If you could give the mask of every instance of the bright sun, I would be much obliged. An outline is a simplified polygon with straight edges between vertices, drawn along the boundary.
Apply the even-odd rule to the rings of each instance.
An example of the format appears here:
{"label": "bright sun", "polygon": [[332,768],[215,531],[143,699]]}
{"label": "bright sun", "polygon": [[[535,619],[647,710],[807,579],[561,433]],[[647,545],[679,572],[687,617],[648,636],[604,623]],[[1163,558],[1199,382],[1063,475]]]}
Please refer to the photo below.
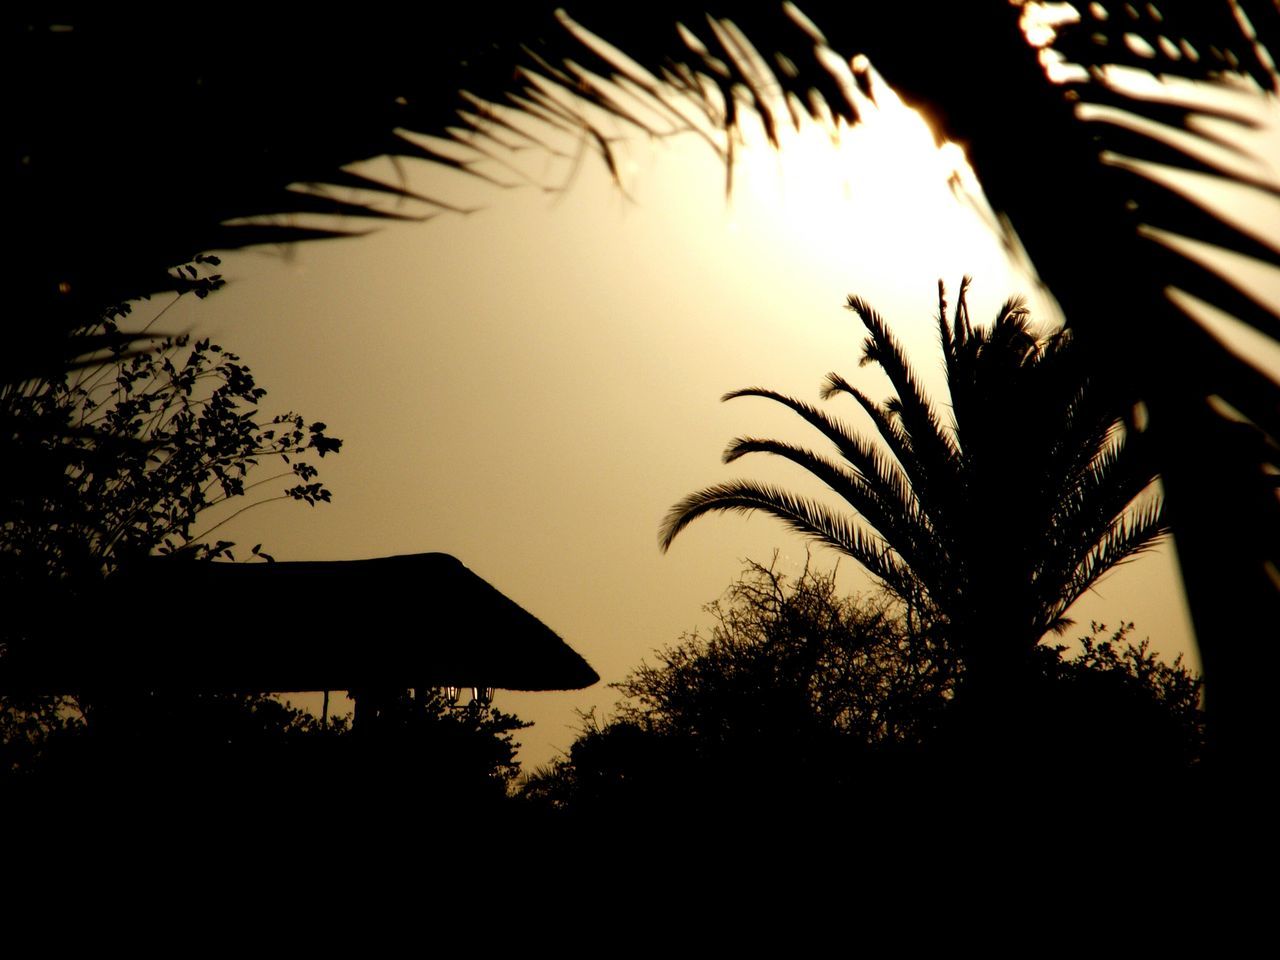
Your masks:
{"label": "bright sun", "polygon": [[753,193],[753,202],[770,206],[780,231],[817,258],[847,245],[852,224],[877,223],[878,245],[909,243],[924,257],[966,243],[959,224],[957,199],[970,206],[970,214],[990,215],[961,147],[948,142],[939,147],[925,120],[903,102],[869,65],[857,64],[871,75],[874,101],[862,96],[856,104],[861,121],[852,127],[842,119],[824,122],[806,118],[798,128],[787,126],[779,128],[780,150],[771,149],[757,120],[744,111],[743,148],[736,156],[735,182]]}

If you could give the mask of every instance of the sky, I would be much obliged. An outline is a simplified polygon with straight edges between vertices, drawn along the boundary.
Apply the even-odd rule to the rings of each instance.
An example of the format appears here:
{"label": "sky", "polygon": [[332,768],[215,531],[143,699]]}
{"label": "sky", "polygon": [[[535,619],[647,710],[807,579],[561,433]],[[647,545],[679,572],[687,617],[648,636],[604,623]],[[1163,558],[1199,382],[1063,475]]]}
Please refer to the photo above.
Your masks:
{"label": "sky", "polygon": [[[658,526],[672,504],[698,488],[742,476],[821,496],[821,487],[797,468],[760,458],[722,465],[725,444],[743,433],[821,444],[795,416],[763,399],[718,400],[730,389],[761,384],[815,403],[825,373],[838,371],[879,399],[889,395],[884,375],[858,365],[863,330],[843,302],[853,292],[878,308],[937,398],[941,373],[935,323],[937,279],[954,291],[963,274],[975,277],[969,304],[974,318],[987,321],[1010,294],[1027,295],[1038,321],[1057,323],[1054,305],[997,241],[978,202],[960,200],[946,176],[964,164],[958,147],[938,152],[921,120],[885,98],[884,115],[842,136],[839,148],[817,127],[795,135],[776,153],[749,130],[728,199],[721,162],[695,137],[628,141],[623,148],[622,190],[579,141],[562,142],[567,159],[540,154],[504,156],[529,182],[504,190],[422,163],[395,171],[375,161],[366,171],[388,178],[404,173],[415,189],[476,208],[383,228],[368,237],[225,255],[221,271],[231,282],[207,301],[185,300],[165,314],[165,326],[207,336],[241,355],[267,390],[263,413],[297,411],[345,440],[341,455],[317,463],[335,499],[314,509],[291,501],[252,509],[217,532],[246,546],[261,542],[278,560],[360,558],[429,551],[447,551],[546,623],[594,666],[603,682],[582,692],[499,693],[495,706],[536,723],[519,736],[526,770],[546,763],[570,747],[584,710],[607,712],[617,696],[609,687],[658,649],[710,624],[702,606],[719,597],[752,558],[794,574],[807,560],[826,570],[838,563],[840,582],[850,593],[874,589],[852,561],[807,544],[768,516],[716,515],[699,520],[663,555],[657,545]],[[1172,550],[1167,546],[1113,572],[1069,612],[1081,624],[1127,620],[1167,658],[1195,653]],[[409,630],[427,643],[443,612],[415,610],[409,596],[402,621],[371,610],[368,630]],[[868,431],[852,408],[823,404]],[[465,632],[467,611],[450,612]]]}

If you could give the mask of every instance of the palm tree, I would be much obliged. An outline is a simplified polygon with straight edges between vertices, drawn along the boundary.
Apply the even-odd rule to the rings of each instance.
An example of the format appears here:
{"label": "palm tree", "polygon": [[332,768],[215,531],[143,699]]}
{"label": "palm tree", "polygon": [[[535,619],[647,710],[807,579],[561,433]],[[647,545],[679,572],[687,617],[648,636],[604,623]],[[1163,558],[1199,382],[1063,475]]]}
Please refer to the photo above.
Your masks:
{"label": "palm tree", "polygon": [[1158,498],[1133,506],[1155,481],[1155,472],[1126,440],[1119,416],[1085,374],[1076,338],[1067,331],[1038,336],[1020,300],[1007,300],[988,329],[973,326],[967,313],[967,277],[949,321],[944,289],[939,283],[938,329],[946,371],[950,416],[939,415],[884,320],[865,301],[850,295],[848,305],[868,329],[861,362],[878,365],[890,378],[895,395],[880,405],[837,373],[827,375],[822,397],[851,396],[869,418],[881,440],[878,445],[809,403],[760,387],[734,391],[724,398],[761,397],[789,407],[833,444],[839,461],[786,441],[741,437],[727,447],[727,463],[750,453],[769,453],[804,467],[845,501],[855,517],[769,485],[743,479],[705,488],[673,506],[659,537],[664,551],[694,519],[716,511],[766,512],[807,536],[851,556],[908,605],[925,605],[944,620],[952,643],[965,660],[970,683],[992,690],[1028,664],[1031,651],[1046,633],[1064,630],[1070,605],[1112,567],[1152,545],[1166,530]]}

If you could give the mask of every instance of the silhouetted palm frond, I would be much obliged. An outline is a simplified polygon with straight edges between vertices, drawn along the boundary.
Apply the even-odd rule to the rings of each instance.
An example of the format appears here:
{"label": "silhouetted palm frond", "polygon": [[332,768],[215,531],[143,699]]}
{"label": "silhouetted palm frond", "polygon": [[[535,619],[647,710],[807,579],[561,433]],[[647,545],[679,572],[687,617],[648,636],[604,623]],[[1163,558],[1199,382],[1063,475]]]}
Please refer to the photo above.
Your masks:
{"label": "silhouetted palm frond", "polygon": [[664,549],[670,546],[676,536],[696,518],[711,511],[734,511],[746,513],[759,510],[773,515],[795,530],[851,556],[900,595],[911,595],[912,574],[897,555],[893,546],[847,517],[811,500],[793,495],[777,487],[745,481],[735,481],[710,487],[691,495],[672,507],[662,527],[660,542]]}

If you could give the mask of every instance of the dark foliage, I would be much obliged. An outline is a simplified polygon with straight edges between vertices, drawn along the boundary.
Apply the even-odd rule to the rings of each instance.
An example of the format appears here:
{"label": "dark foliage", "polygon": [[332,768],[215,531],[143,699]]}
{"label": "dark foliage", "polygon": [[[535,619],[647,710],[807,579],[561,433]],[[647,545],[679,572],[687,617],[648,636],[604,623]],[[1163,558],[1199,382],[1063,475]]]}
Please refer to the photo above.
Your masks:
{"label": "dark foliage", "polygon": [[[12,598],[2,634],[9,658],[60,622],[54,613],[130,561],[157,552],[234,559],[233,542],[208,538],[226,518],[198,523],[210,509],[244,498],[248,507],[288,498],[313,505],[331,499],[309,458],[339,451],[342,441],[327,434],[327,426],[292,413],[261,417],[258,408],[266,393],[240,358],[215,343],[166,336],[145,350],[127,350],[115,345],[72,371],[56,366],[29,380],[0,384],[0,410],[6,422],[19,425],[14,434],[23,455],[6,468],[4,514],[0,519],[0,578]],[[126,303],[84,330],[87,337],[111,336],[132,310]],[[219,284],[217,275],[203,278],[206,292]],[[272,461],[282,468],[265,478],[260,475]],[[247,554],[269,561],[257,544]],[[262,495],[263,485],[280,483],[272,495]]]}
{"label": "dark foliage", "polygon": [[6,783],[46,789],[96,781],[113,783],[121,791],[141,796],[149,790],[207,790],[223,795],[240,791],[278,800],[317,781],[326,780],[333,800],[340,792],[358,803],[362,793],[402,790],[417,803],[501,802],[518,771],[513,733],[530,725],[487,705],[447,703],[433,690],[416,699],[403,692],[388,699],[375,729],[355,730],[344,716],[327,720],[266,695],[194,694],[159,691],[124,691],[86,701],[5,703],[4,741],[0,743],[0,775]]}
{"label": "dark foliage", "polygon": [[589,818],[634,814],[658,818],[690,802],[725,819],[753,821],[768,809],[770,829],[781,829],[776,813],[831,812],[899,804],[956,809],[969,802],[986,803],[1004,791],[1060,790],[1064,800],[1078,791],[1183,783],[1199,761],[1202,733],[1200,682],[1179,663],[1163,664],[1146,646],[1128,643],[1129,624],[1111,634],[1095,623],[1074,657],[1063,646],[1037,648],[1036,668],[1002,719],[998,742],[975,749],[967,708],[953,696],[964,664],[939,638],[934,625],[884,598],[842,598],[831,575],[806,570],[793,583],[754,563],[722,598],[707,608],[714,620],[709,637],[690,634],[616,686],[627,697],[607,723],[590,714],[568,756],[530,778],[523,794],[542,807]]}
{"label": "dark foliage", "polygon": [[722,598],[705,608],[713,620],[710,636],[686,635],[680,644],[659,651],[657,666],[643,663],[616,687],[626,697],[616,719],[661,732],[685,734],[705,744],[740,742],[768,734],[801,737],[818,729],[838,733],[867,746],[919,744],[927,739],[941,704],[951,697],[957,675],[958,661],[946,648],[936,624],[886,596],[841,598],[833,575],[807,569],[791,584],[772,569],[752,562]]}
{"label": "dark foliage", "polygon": [[59,762],[63,752],[76,752],[87,729],[79,704],[74,698],[61,696],[31,696],[27,697],[0,697],[0,783],[9,783],[13,777],[51,768],[52,764]]}
{"label": "dark foliage", "polygon": [[[131,691],[86,702],[0,702],[0,785],[10,812],[44,816],[67,807],[72,830],[93,832],[95,822],[131,849],[159,853],[210,843],[199,871],[238,877],[244,854],[262,855],[282,842],[336,848],[357,856],[398,857],[404,844],[466,850],[468,827],[484,838],[514,822],[522,810],[507,795],[517,770],[515,733],[529,724],[486,706],[448,704],[433,692],[415,699],[404,694],[390,701],[376,730],[356,730],[342,717],[323,723],[313,714],[264,695],[188,694]],[[370,838],[394,845],[376,856]],[[229,850],[237,850],[234,863],[225,860]]]}
{"label": "dark foliage", "polygon": [[350,762],[359,765],[362,778],[384,782],[399,782],[416,789],[439,789],[438,802],[477,802],[496,803],[506,798],[508,789],[519,773],[514,733],[532,724],[476,701],[458,705],[433,690],[400,691],[383,701],[377,719],[371,725],[353,730]]}
{"label": "dark foliage", "polygon": [[[118,347],[72,371],[56,368],[39,377],[0,386],[0,409],[8,421],[24,424],[25,462],[43,464],[37,481],[23,482],[6,505],[0,553],[6,577],[59,581],[105,576],[133,557],[186,550],[206,559],[225,555],[234,560],[230,542],[199,543],[213,528],[200,530],[197,521],[207,510],[247,495],[248,506],[289,498],[314,505],[332,498],[307,458],[339,452],[342,441],[326,434],[327,426],[290,412],[263,418],[258,408],[266,393],[239,356],[206,339],[195,341],[185,336],[163,337],[147,349],[126,352]],[[84,332],[86,336],[111,336],[132,310],[126,303]],[[267,498],[249,493],[283,478],[288,481]],[[254,469],[273,461],[283,467],[265,479]],[[215,289],[220,277],[205,278]]]}
{"label": "dark foliage", "polygon": [[[235,558],[232,541],[207,539],[222,521],[202,521],[210,509],[244,499],[248,508],[275,500],[297,500],[313,505],[332,498],[309,458],[339,451],[342,441],[327,434],[327,425],[290,413],[265,418],[257,410],[266,393],[240,358],[217,344],[184,336],[154,338],[145,349],[127,349],[117,337],[133,310],[125,303],[77,333],[86,341],[105,345],[71,369],[56,364],[23,381],[0,384],[0,419],[11,426],[22,456],[6,467],[4,514],[0,519],[0,580],[6,595],[6,615],[0,630],[0,665],[8,689],[23,687],[22,670],[74,624],[137,617],[139,630],[174,630],[174,624],[147,623],[141,612],[118,609],[119,599],[78,619],[71,614],[88,603],[103,603],[98,588],[113,572],[153,553],[177,553],[193,559]],[[0,700],[0,776],[40,769],[50,754],[83,751],[86,721],[101,704],[60,695]],[[189,729],[218,715],[264,735],[306,729],[304,717],[262,696],[172,704],[188,712],[182,719],[152,709],[154,722],[167,730]],[[183,270],[198,297],[220,287],[222,278],[201,272],[201,264],[217,265],[217,258],[203,257]],[[246,555],[265,562],[272,559],[256,544]],[[283,468],[263,479],[259,475],[271,460]],[[226,732],[227,742],[239,742],[233,722]],[[262,495],[264,484],[279,483],[273,495]]]}
{"label": "dark foliage", "polygon": [[[343,442],[294,412],[265,417],[259,410],[266,393],[239,356],[214,343],[183,337],[161,337],[147,349],[129,350],[117,343],[72,370],[55,367],[42,377],[0,386],[0,409],[22,429],[30,461],[48,466],[38,482],[16,486],[0,536],[0,576],[10,599],[0,647],[0,671],[22,671],[28,651],[59,638],[72,605],[109,603],[89,619],[134,620],[139,630],[170,635],[169,643],[182,644],[189,607],[169,601],[148,608],[185,611],[162,623],[115,594],[96,590],[107,578],[153,553],[175,555],[165,562],[236,560],[235,543],[208,537],[232,515],[278,499],[317,505],[332,499],[311,459],[339,451]],[[247,824],[284,799],[323,784],[327,804],[342,800],[351,811],[395,803],[477,816],[503,802],[517,767],[513,734],[528,724],[485,705],[452,706],[436,695],[390,694],[373,729],[353,730],[343,718],[327,722],[264,694],[197,693],[131,687],[125,677],[121,687],[54,696],[0,697],[0,783],[41,796],[73,795],[91,783],[111,784],[113,799],[137,811],[160,801],[177,811],[239,810]],[[83,335],[108,344],[132,312],[125,304]],[[205,294],[218,288],[221,278],[201,275],[193,264],[186,274]],[[220,630],[246,629],[227,609]],[[259,543],[244,558],[273,563]],[[166,582],[143,576],[132,590]]]}
{"label": "dark foliage", "polygon": [[1129,639],[1135,624],[1125,622],[1108,635],[1106,625],[1093,622],[1089,634],[1078,637],[1080,651],[1067,658],[1064,646],[1040,647],[1040,672],[1053,696],[1067,707],[1075,729],[1064,731],[1063,736],[1075,736],[1080,744],[1093,745],[1119,740],[1121,761],[1144,771],[1187,768],[1199,762],[1203,746],[1204,718],[1201,706],[1202,681],[1183,666],[1180,656],[1169,665],[1150,650],[1148,639],[1135,645]]}

